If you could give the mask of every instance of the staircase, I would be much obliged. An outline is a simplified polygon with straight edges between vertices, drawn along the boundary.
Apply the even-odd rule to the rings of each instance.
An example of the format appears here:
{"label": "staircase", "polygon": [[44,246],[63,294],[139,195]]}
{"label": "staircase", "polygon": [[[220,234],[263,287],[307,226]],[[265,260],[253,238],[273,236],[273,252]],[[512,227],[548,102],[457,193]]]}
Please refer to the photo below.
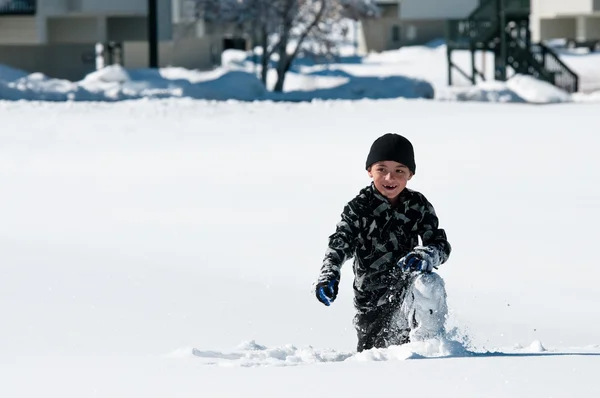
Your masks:
{"label": "staircase", "polygon": [[[529,27],[530,0],[483,0],[479,6],[465,20],[449,20],[447,27],[447,35],[449,79],[449,84],[452,85],[452,70],[455,69],[475,84],[477,75],[484,79],[484,74],[475,67],[474,53],[478,50],[491,51],[495,54],[495,79],[500,80],[507,80],[507,67],[512,68],[515,73],[531,75],[538,79],[546,81],[570,93],[578,91],[579,80],[577,75],[562,62],[553,50],[541,43],[532,43]],[[471,74],[466,73],[453,63],[451,55],[452,51],[457,49],[470,50],[472,55]]]}

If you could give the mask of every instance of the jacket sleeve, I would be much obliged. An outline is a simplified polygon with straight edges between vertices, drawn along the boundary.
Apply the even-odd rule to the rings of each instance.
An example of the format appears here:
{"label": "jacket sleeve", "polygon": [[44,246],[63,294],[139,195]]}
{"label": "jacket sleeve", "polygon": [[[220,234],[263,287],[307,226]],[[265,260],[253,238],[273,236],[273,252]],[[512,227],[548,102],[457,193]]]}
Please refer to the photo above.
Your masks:
{"label": "jacket sleeve", "polygon": [[451,252],[451,246],[447,239],[447,237],[444,229],[439,228],[439,221],[434,208],[425,197],[422,197],[423,201],[422,214],[418,224],[418,233],[422,241],[422,247],[431,257],[432,265],[437,268],[440,265],[446,262]]}
{"label": "jacket sleeve", "polygon": [[340,273],[342,265],[348,260],[353,257],[355,251],[360,229],[360,217],[356,210],[356,206],[351,202],[345,206],[341,215],[341,219],[336,226],[336,230],[329,238],[328,247],[326,251],[318,282],[327,281],[334,279],[340,280]]}

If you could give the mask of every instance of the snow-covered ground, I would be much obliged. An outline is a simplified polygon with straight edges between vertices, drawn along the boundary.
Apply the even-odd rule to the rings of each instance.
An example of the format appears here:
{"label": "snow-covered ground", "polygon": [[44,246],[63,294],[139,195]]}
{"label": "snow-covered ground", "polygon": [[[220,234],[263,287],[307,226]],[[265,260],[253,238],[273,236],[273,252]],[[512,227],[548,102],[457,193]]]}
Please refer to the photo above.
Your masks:
{"label": "snow-covered ground", "polygon": [[[0,397],[312,397],[419,396],[430,397],[600,397],[600,310],[599,269],[594,256],[600,215],[600,166],[597,129],[598,104],[569,104],[547,107],[525,105],[405,100],[286,103],[206,102],[186,98],[105,103],[0,101],[0,315]],[[431,199],[453,246],[452,258],[439,270],[447,283],[450,311],[448,339],[355,354],[350,263],[345,266],[339,298],[329,309],[318,303],[311,292],[327,242],[344,204],[369,182],[363,164],[371,141],[388,130],[406,134],[415,144],[418,173],[409,185]]]}
{"label": "snow-covered ground", "polygon": [[[476,53],[476,66],[485,72],[488,81],[471,86],[469,81],[455,71],[453,75],[455,86],[448,87],[446,47],[442,42],[425,46],[405,47],[397,50],[360,56],[345,55],[335,62],[317,65],[312,59],[300,58],[287,76],[283,93],[274,93],[266,89],[258,79],[259,71],[253,57],[245,52],[229,50],[223,54],[222,66],[211,71],[198,71],[176,68],[126,70],[118,66],[110,66],[90,74],[78,82],[50,78],[38,73],[29,74],[0,65],[0,99],[20,100],[79,101],[113,101],[144,98],[161,98],[182,97],[213,100],[265,100],[297,102],[314,100],[416,98],[434,98],[446,101],[477,101],[533,103],[580,102],[600,102],[600,53],[583,54],[577,51],[561,50],[561,57],[580,77],[581,92],[572,96],[550,85],[527,76],[516,76],[506,83],[493,81],[493,54],[484,54]],[[452,60],[465,71],[470,69],[470,54],[466,51],[454,51]],[[270,69],[266,85],[271,88],[276,82],[276,71]]]}

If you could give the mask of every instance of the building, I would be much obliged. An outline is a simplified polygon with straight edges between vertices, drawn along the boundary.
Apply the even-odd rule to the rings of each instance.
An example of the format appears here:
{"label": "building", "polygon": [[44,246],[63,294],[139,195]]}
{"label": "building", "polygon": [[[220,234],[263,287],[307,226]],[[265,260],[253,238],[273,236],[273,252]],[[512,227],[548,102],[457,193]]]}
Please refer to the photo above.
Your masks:
{"label": "building", "polygon": [[[101,56],[108,62],[115,60],[129,68],[147,67],[149,58],[148,35],[148,0],[0,0],[0,63],[31,72],[41,72],[49,76],[77,80],[97,68],[97,48],[103,49]],[[223,43],[223,36],[206,34],[203,22],[197,20],[188,7],[190,3],[185,0],[157,0],[159,52],[159,66],[176,65],[182,67],[204,69],[218,64]]]}
{"label": "building", "polygon": [[[497,2],[498,0],[382,0],[377,2],[382,10],[382,20],[363,21],[363,33],[366,49],[370,51],[379,51],[395,49],[405,45],[422,45],[437,39],[445,39],[447,21],[467,18],[479,5],[488,2]],[[533,41],[547,40],[559,38],[568,39],[572,42],[600,49],[600,0],[530,0],[530,27]],[[528,3],[529,0],[504,0],[505,4],[520,3]]]}
{"label": "building", "polygon": [[380,10],[380,14],[378,18],[365,20],[361,21],[361,34],[359,40],[359,47],[362,52],[372,51],[377,52],[399,48],[401,44],[400,0],[378,0],[377,4]]}
{"label": "building", "polygon": [[362,29],[362,50],[377,52],[399,48],[406,45],[421,45],[437,39],[443,39],[445,35],[445,26],[448,19],[464,18],[479,5],[479,0],[381,0],[376,1],[381,11],[381,17],[377,19],[361,21]]}
{"label": "building", "polygon": [[599,41],[600,43],[600,0],[531,0],[531,13],[530,26],[532,33],[532,40],[537,41],[555,39],[567,39],[575,44],[586,45],[596,50],[600,50]]}
{"label": "building", "polygon": [[446,21],[449,19],[461,19],[467,17],[479,4],[480,0],[400,0],[401,45],[418,45],[425,44],[431,41],[445,38]]}

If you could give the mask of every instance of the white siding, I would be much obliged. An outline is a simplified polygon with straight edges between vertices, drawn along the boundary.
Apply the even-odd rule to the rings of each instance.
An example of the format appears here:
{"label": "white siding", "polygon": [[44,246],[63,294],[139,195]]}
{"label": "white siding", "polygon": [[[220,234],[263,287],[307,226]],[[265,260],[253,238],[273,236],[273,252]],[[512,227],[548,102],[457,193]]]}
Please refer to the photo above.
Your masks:
{"label": "white siding", "polygon": [[593,0],[531,0],[532,19],[551,18],[560,15],[589,14],[593,11]]}
{"label": "white siding", "polygon": [[0,19],[0,43],[15,44],[33,44],[38,42],[38,34],[36,22],[36,18],[31,16],[5,16]]}
{"label": "white siding", "polygon": [[405,20],[420,19],[444,19],[463,18],[469,15],[479,4],[479,0],[401,0],[400,12],[401,19]]}

